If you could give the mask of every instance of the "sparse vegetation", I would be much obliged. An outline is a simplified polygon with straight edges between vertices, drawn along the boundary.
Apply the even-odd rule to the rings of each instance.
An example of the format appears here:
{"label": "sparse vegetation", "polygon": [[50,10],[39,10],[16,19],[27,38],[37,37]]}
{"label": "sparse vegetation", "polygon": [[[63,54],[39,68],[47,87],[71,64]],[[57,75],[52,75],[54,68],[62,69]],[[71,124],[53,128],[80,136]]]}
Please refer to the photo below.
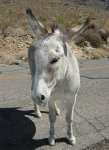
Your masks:
{"label": "sparse vegetation", "polygon": [[56,22],[62,27],[66,29],[68,29],[72,27],[72,25],[80,23],[79,22],[79,16],[75,14],[71,13],[66,13],[68,12],[64,13],[60,13],[56,18]]}
{"label": "sparse vegetation", "polygon": [[[33,37],[31,36],[32,32],[27,20],[27,18],[25,12],[26,8],[30,7],[33,11],[35,15],[48,29],[50,27],[49,26],[55,22],[56,23],[57,23],[62,31],[66,31],[75,26],[82,23],[88,16],[95,19],[92,21],[99,27],[101,27],[107,30],[108,30],[109,26],[109,12],[103,9],[98,8],[89,6],[81,5],[75,3],[71,0],[67,1],[68,0],[45,0],[47,1],[41,0],[36,0],[32,1],[30,0],[26,1],[18,0],[1,0],[0,3],[0,63],[5,63],[6,56],[6,52],[8,54],[14,54],[15,58],[19,60],[20,54],[24,55],[24,51],[25,53],[29,44],[27,43],[31,43]],[[102,43],[102,41],[100,37],[95,33],[90,32],[85,34],[85,39],[89,41],[93,47],[101,47]],[[27,36],[31,33],[30,37]],[[3,55],[4,52],[4,57]],[[7,64],[7,59],[6,62]]]}

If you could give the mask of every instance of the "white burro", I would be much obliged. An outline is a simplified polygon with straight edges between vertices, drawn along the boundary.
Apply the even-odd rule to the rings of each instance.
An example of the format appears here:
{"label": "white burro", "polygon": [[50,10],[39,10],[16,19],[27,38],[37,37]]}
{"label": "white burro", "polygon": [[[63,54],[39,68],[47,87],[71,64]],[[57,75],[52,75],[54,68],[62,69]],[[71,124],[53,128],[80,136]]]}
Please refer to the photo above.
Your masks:
{"label": "white burro", "polygon": [[[72,52],[68,44],[65,40],[64,36],[56,25],[52,27],[51,33],[49,33],[45,27],[35,18],[30,8],[29,10],[29,7],[26,11],[29,22],[32,28],[33,32],[38,38],[38,40],[34,40],[32,44],[30,46],[28,52],[29,65],[30,67],[32,82],[32,98],[34,102],[34,107],[35,113],[37,117],[41,117],[41,113],[39,109],[39,105],[48,105],[49,110],[50,132],[49,130],[50,135],[48,140],[51,146],[55,144],[54,128],[54,124],[56,120],[56,114],[59,115],[60,113],[59,109],[57,106],[55,101],[61,97],[62,102],[62,97],[65,99],[66,113],[67,130],[68,140],[70,144],[74,145],[76,142],[76,140],[73,134],[73,128],[72,130],[73,124],[74,108],[75,106],[77,95],[80,85],[80,75],[78,62],[76,58]],[[89,23],[89,19],[87,19],[84,24],[80,25],[76,30],[74,37],[81,33],[82,32],[88,27]]]}

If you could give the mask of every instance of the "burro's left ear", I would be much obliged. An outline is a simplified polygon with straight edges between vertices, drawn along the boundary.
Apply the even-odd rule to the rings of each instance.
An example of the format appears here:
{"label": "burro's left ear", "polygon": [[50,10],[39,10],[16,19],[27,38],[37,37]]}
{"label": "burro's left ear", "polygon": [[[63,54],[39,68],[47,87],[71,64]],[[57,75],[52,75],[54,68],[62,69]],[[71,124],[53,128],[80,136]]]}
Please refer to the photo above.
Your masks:
{"label": "burro's left ear", "polygon": [[41,25],[43,24],[39,22],[34,16],[31,9],[29,8],[27,8],[26,11],[27,17],[33,31],[34,35],[36,35],[39,39],[45,36],[48,32],[46,28],[45,29],[44,25]]}
{"label": "burro's left ear", "polygon": [[70,31],[70,33],[66,33],[65,35],[67,38],[67,40],[71,40],[70,39],[72,40],[76,38],[76,37],[82,33],[90,26],[91,22],[90,18],[87,18],[85,22],[82,24],[72,28]]}

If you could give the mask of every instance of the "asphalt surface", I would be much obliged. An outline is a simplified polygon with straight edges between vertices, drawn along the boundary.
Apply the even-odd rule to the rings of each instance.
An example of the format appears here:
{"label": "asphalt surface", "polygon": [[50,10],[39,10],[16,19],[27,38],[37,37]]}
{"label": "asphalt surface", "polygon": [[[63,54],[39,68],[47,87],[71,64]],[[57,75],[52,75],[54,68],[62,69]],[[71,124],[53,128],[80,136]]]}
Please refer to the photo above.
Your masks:
{"label": "asphalt surface", "polygon": [[61,115],[57,117],[57,120],[55,125],[55,129],[56,145],[52,147],[48,145],[48,141],[47,140],[49,133],[48,107],[41,107],[42,119],[35,118],[33,108],[33,103],[31,99],[31,85],[30,72],[28,66],[5,66],[1,65],[0,68],[0,150],[60,150],[78,150],[86,148],[86,147],[99,142],[105,139],[108,141],[109,139],[109,59],[102,59],[98,60],[93,60],[87,61],[80,63],[81,77],[81,87],[79,92],[77,101],[75,109],[74,124],[74,134],[78,143],[74,146],[69,145],[66,139],[66,130],[65,113],[65,109],[62,101],[57,102],[59,107],[61,111]]}

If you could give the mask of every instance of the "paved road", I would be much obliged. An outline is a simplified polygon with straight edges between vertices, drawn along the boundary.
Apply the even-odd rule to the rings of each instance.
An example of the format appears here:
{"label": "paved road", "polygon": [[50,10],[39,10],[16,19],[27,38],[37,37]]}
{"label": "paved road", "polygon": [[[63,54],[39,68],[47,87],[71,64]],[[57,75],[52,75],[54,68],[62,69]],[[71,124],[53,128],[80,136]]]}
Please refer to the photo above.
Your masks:
{"label": "paved road", "polygon": [[48,115],[48,110],[45,106],[41,108],[43,119],[38,119],[34,117],[33,106],[30,89],[31,89],[31,84],[30,75],[29,71],[28,66],[0,66],[0,150],[43,150],[77,150],[85,148],[90,145],[101,141],[105,139],[109,139],[109,59],[101,59],[99,60],[87,61],[80,63],[81,75],[81,86],[78,97],[78,100],[76,104],[75,114],[74,121],[74,133],[77,139],[77,144],[73,147],[67,143],[66,136],[66,123],[64,118],[65,110],[62,102],[58,102],[61,112],[61,116],[57,117],[57,121],[55,126],[56,130],[56,145],[53,147],[49,146],[47,140],[49,128]]}

